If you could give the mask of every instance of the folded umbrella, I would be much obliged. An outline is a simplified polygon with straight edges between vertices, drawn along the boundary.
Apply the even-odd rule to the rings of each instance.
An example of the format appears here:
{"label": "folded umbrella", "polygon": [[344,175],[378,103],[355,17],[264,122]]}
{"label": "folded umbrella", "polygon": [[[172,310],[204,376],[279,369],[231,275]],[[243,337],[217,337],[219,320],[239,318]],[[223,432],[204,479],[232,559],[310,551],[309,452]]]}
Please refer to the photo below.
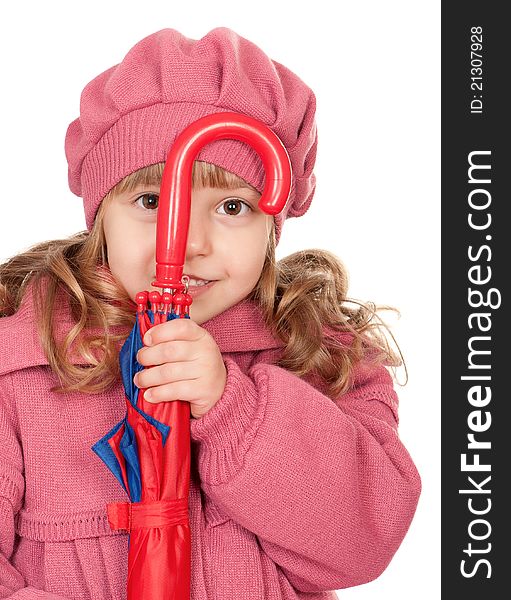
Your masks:
{"label": "folded umbrella", "polygon": [[286,150],[279,138],[264,123],[242,114],[226,112],[206,116],[189,125],[177,138],[168,155],[162,177],[157,222],[156,245],[156,281],[151,285],[162,289],[162,293],[142,291],[137,296],[137,320],[120,353],[121,374],[125,391],[127,412],[123,420],[91,447],[113,473],[130,498],[130,502],[117,502],[106,505],[111,529],[129,531],[127,600],[190,600],[191,551],[188,506],[190,470],[190,407],[188,402],[177,400],[152,404],[144,399],[144,391],[133,384],[134,374],[143,368],[136,360],[136,354],[143,345],[143,336],[151,327],[175,318],[188,318],[192,298],[188,293],[188,280],[183,271],[190,216],[192,168],[195,158],[203,146],[215,140],[231,138],[246,142],[258,152],[265,169],[265,185],[258,207],[268,214],[277,215],[285,206],[291,186],[291,166]]}

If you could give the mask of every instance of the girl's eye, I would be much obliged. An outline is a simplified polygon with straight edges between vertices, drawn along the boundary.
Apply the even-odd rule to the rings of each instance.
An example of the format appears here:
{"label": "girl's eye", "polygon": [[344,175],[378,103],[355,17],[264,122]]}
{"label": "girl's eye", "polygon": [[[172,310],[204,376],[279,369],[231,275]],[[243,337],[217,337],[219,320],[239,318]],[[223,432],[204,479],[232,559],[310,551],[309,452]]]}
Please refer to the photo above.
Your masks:
{"label": "girl's eye", "polygon": [[232,216],[237,216],[240,212],[242,207],[247,208],[249,213],[253,209],[245,202],[239,199],[235,198],[231,198],[226,200],[221,204],[219,208],[225,208],[225,212],[220,213],[225,214]]}
{"label": "girl's eye", "polygon": [[135,200],[135,204],[139,207],[146,210],[156,210],[158,207],[159,194],[147,193],[140,196]]}

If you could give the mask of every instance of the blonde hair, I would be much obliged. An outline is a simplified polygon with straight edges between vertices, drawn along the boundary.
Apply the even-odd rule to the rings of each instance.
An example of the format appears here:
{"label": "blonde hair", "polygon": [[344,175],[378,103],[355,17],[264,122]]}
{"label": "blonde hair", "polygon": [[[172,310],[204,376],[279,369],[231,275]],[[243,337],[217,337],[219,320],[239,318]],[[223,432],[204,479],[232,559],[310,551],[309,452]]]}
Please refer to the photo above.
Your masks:
{"label": "blonde hair", "polygon": [[[41,343],[51,368],[61,383],[52,391],[98,393],[111,387],[120,377],[118,356],[121,345],[135,322],[135,306],[126,292],[116,281],[108,268],[103,223],[104,209],[115,195],[135,190],[139,185],[160,185],[164,162],[137,170],[123,179],[103,199],[90,232],[84,231],[68,238],[40,243],[0,264],[0,316],[12,315],[19,307],[30,281],[34,284],[33,297]],[[265,261],[259,280],[248,297],[260,306],[266,325],[284,344],[283,353],[276,364],[299,376],[318,375],[325,383],[327,395],[333,399],[347,391],[352,384],[354,367],[362,358],[394,367],[404,364],[390,347],[384,332],[387,327],[377,314],[381,310],[399,311],[393,308],[348,299],[348,274],[341,260],[329,251],[312,249],[296,252],[276,262],[275,257],[275,234],[273,226],[270,232]],[[192,172],[192,186],[234,189],[251,185],[234,174],[212,164],[195,161]],[[62,340],[56,340],[53,319],[55,304],[61,289],[67,294],[72,316],[75,324]],[[73,344],[77,354],[83,357],[83,365],[72,364],[68,350]],[[341,344],[336,337],[336,332],[349,332],[353,337],[352,344]],[[99,332],[91,335],[90,328],[98,328]]]}

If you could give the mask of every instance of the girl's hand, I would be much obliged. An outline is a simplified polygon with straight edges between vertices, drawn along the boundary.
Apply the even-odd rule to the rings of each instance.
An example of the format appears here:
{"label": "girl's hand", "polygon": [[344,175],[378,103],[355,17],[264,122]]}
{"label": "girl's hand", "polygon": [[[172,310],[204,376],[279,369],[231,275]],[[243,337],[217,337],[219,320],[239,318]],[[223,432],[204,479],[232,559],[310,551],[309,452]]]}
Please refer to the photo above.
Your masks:
{"label": "girl's hand", "polygon": [[179,318],[154,326],[144,336],[145,347],[139,350],[137,357],[138,362],[146,368],[134,375],[134,382],[137,387],[145,389],[144,398],[153,403],[181,400],[190,402],[192,417],[199,418],[206,414],[220,399],[224,391],[227,375],[226,368],[220,351],[215,341],[209,333],[192,320],[187,318]]}

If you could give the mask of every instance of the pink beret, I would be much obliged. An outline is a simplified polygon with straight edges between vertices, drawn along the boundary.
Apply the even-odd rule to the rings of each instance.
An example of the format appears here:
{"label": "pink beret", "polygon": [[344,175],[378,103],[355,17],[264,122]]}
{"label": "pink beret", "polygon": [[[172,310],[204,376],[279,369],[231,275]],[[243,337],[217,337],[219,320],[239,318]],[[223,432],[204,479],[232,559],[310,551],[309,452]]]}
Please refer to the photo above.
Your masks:
{"label": "pink beret", "polygon": [[[127,54],[121,63],[105,71],[86,85],[81,95],[80,116],[69,125],[65,140],[69,185],[72,192],[83,199],[87,228],[91,230],[98,207],[107,192],[126,176],[143,167],[165,161],[169,150],[178,134],[189,124],[203,116],[217,112],[232,111],[249,115],[268,125],[284,144],[290,157],[293,173],[291,195],[283,212],[275,218],[278,242],[284,218],[302,216],[311,204],[315,189],[314,167],[317,145],[315,114],[316,100],[313,91],[289,69],[268,57],[259,47],[224,26],[212,30],[199,40],[187,38],[174,29],[163,29],[141,40]],[[218,140],[203,147],[195,159],[217,165],[236,174],[262,192],[264,185],[264,170],[260,158],[250,146],[237,140]]]}

